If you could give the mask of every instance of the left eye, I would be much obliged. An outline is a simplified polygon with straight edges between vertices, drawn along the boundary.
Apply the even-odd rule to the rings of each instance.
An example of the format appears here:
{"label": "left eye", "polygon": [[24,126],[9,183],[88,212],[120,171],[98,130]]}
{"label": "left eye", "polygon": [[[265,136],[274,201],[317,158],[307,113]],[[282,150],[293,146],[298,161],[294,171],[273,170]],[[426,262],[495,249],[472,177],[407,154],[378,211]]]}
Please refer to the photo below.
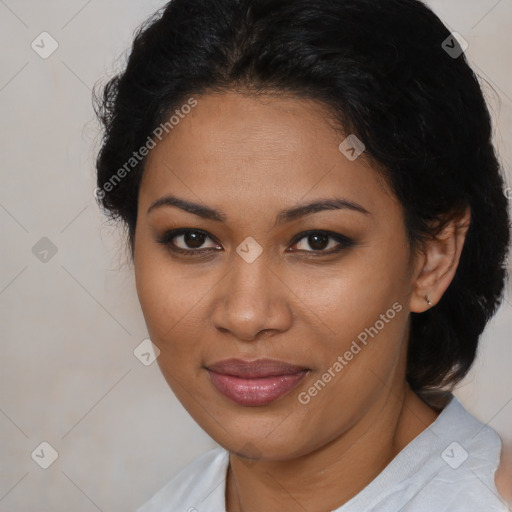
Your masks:
{"label": "left eye", "polygon": [[[350,247],[353,245],[353,241],[342,235],[335,233],[320,231],[309,231],[311,232],[302,233],[296,237],[293,245],[300,245],[302,240],[307,241],[302,245],[308,245],[314,250],[300,249],[297,250],[304,250],[307,252],[316,252],[333,253],[341,251],[344,248]],[[333,240],[335,243],[329,245],[329,240]]]}

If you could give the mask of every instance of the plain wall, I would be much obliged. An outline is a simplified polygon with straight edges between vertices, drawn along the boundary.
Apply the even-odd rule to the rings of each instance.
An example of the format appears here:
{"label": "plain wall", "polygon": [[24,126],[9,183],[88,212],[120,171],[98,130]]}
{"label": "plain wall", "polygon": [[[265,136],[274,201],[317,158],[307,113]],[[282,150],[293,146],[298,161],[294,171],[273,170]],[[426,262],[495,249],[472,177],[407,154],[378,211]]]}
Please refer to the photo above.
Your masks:
{"label": "plain wall", "polygon": [[[0,198],[1,255],[0,260],[0,512],[26,511],[123,512],[134,510],[189,462],[217,444],[195,424],[168,388],[156,364],[145,367],[132,352],[148,335],[136,295],[132,269],[127,264],[119,229],[105,223],[92,195],[95,187],[94,162],[99,145],[98,130],[91,104],[91,89],[96,81],[112,75],[125,60],[117,57],[130,47],[134,29],[164,2],[154,0],[124,1],[6,0],[0,3],[0,28],[2,35],[0,90],[2,160]],[[509,172],[512,155],[512,54],[512,2],[491,0],[437,0],[429,2],[442,19],[470,43],[466,53],[475,70],[493,87],[485,86],[496,122],[496,141],[504,168]],[[509,286],[501,309],[483,335],[477,364],[455,393],[474,415],[497,430],[512,452],[512,311]],[[45,440],[58,452],[58,457],[48,469],[42,469],[30,455]],[[60,45],[52,55],[43,60],[30,45],[45,30]]]}

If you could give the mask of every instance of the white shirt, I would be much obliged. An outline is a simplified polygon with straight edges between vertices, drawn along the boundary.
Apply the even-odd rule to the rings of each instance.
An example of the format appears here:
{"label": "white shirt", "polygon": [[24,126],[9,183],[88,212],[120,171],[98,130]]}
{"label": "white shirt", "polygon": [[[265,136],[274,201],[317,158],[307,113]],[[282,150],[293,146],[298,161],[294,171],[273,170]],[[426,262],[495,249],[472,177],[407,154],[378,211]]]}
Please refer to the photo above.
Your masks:
{"label": "white shirt", "polygon": [[[497,491],[494,480],[494,474],[499,465],[502,446],[500,438],[496,432],[472,416],[454,396],[434,422],[406,446],[375,479],[351,499],[333,512],[506,512],[510,510]],[[226,477],[229,460],[229,452],[219,446],[193,461],[136,512],[225,512]]]}

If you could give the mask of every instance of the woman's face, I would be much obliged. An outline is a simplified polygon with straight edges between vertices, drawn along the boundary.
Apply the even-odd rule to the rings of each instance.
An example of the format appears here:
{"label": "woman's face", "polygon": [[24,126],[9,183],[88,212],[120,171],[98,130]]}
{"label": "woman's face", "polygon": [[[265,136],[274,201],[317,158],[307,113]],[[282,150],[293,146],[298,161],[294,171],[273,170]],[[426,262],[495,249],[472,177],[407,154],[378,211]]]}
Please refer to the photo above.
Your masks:
{"label": "woman's face", "polygon": [[[294,98],[256,97],[231,93],[196,96],[197,103],[150,152],[140,189],[134,260],[137,291],[152,342],[160,349],[158,363],[172,390],[197,423],[221,445],[238,454],[270,460],[287,459],[309,453],[343,434],[395,389],[404,388],[405,352],[414,272],[410,263],[402,208],[363,157],[350,150],[350,140],[340,147],[345,138],[327,120],[327,111],[318,103]],[[232,377],[210,372],[214,364],[233,358],[248,361],[271,358],[299,368],[270,371],[266,365],[257,367],[267,378],[240,373],[253,367],[228,366],[221,370]],[[187,211],[164,201],[150,209],[157,200],[171,196],[220,213],[222,220]],[[319,207],[287,216],[282,213],[319,201],[338,201],[338,207]],[[172,235],[165,233],[178,229],[189,231]]]}

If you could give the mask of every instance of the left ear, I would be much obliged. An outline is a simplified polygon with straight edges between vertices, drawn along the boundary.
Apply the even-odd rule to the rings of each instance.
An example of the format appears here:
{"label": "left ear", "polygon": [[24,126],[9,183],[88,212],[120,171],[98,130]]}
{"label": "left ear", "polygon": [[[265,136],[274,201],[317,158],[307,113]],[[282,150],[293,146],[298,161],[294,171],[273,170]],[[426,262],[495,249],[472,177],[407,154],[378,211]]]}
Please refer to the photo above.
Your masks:
{"label": "left ear", "polygon": [[452,281],[458,265],[470,223],[470,208],[466,207],[462,213],[452,216],[439,233],[433,238],[428,240],[422,250],[416,257],[412,284],[413,288],[410,301],[410,311],[420,313],[433,307],[440,299]]}

